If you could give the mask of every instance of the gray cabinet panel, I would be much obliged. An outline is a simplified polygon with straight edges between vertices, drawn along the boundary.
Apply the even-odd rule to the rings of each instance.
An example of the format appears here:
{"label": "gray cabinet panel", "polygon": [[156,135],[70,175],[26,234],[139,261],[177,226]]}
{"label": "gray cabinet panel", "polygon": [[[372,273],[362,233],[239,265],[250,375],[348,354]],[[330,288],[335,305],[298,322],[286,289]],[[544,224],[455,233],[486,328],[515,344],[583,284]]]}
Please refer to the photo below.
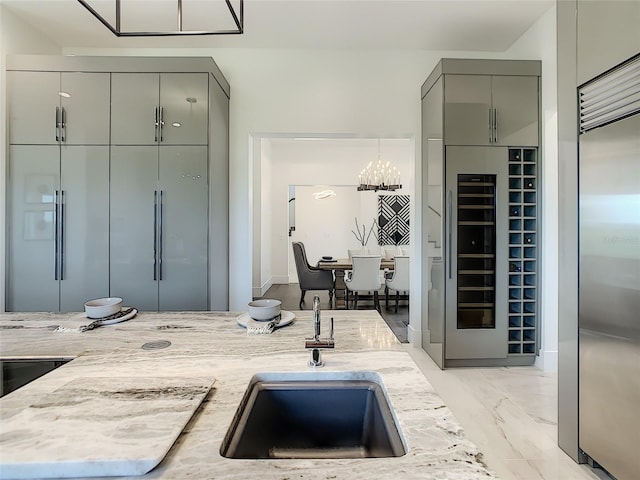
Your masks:
{"label": "gray cabinet panel", "polygon": [[63,143],[77,145],[109,145],[110,96],[110,73],[75,73],[63,72],[61,75],[60,98],[64,116]]}
{"label": "gray cabinet panel", "polygon": [[538,145],[538,117],[539,113],[538,90],[538,77],[532,76],[488,75],[459,75],[451,74],[445,76],[445,144],[450,145],[459,145],[534,146]]}
{"label": "gray cabinet panel", "polygon": [[445,144],[450,145],[486,145],[491,143],[490,111],[492,107],[491,88],[491,76],[481,75],[446,75],[444,79],[445,85],[445,112],[444,116],[445,130]]}
{"label": "gray cabinet panel", "polygon": [[111,142],[116,145],[152,145],[158,142],[156,123],[159,119],[159,90],[158,73],[112,73],[112,81]]}
{"label": "gray cabinet panel", "polygon": [[208,73],[195,73],[193,74],[160,74],[160,108],[162,108],[163,121],[162,134],[162,143],[169,145],[206,145],[208,140]]}
{"label": "gray cabinet panel", "polygon": [[207,278],[208,264],[208,191],[207,146],[193,146],[175,147],[161,147],[159,167],[162,208],[162,217],[160,237],[162,249],[161,258],[162,271],[159,281],[159,310],[207,310],[208,286]]}
{"label": "gray cabinet panel", "polygon": [[193,144],[206,145],[208,140],[208,75],[204,73],[183,74],[179,73],[172,74],[142,73],[138,74],[122,73],[113,73],[112,78],[112,143],[119,145],[149,145],[157,143],[171,145],[182,145]]}
{"label": "gray cabinet panel", "polygon": [[[508,152],[506,148],[486,147],[446,147],[446,156],[447,212],[446,243],[447,257],[445,274],[446,278],[446,336],[445,359],[498,359],[507,357],[507,283],[508,261],[507,253],[508,243],[508,171],[507,164]],[[494,328],[463,328],[458,305],[464,303],[463,293],[469,284],[461,284],[462,272],[458,267],[461,261],[477,263],[479,259],[471,258],[466,245],[463,251],[461,228],[470,226],[466,219],[459,218],[458,183],[460,174],[487,175],[495,175],[495,247],[493,259],[493,284],[482,283],[483,288],[493,288],[495,309],[493,314]],[[465,237],[464,241],[475,245],[477,240]],[[475,201],[479,198],[468,198],[464,201]],[[479,271],[475,265],[475,272]]]}
{"label": "gray cabinet panel", "polygon": [[154,243],[156,236],[156,227],[154,223],[157,180],[158,146],[113,146],[111,150],[111,178],[112,192],[110,206],[110,252],[111,262],[110,291],[111,295],[121,296],[127,304],[143,310],[158,310],[158,287],[155,275]]}
{"label": "gray cabinet panel", "polygon": [[539,130],[538,119],[539,114],[538,93],[538,78],[523,76],[492,76],[492,98],[495,111],[496,131],[494,144],[505,146],[533,146],[538,145],[538,134]]}
{"label": "gray cabinet panel", "polygon": [[54,311],[58,309],[59,289],[55,266],[55,193],[59,188],[59,146],[23,146],[11,146],[9,153],[9,174],[8,247],[9,257],[7,262],[8,272],[7,311]]}
{"label": "gray cabinet panel", "polygon": [[59,91],[60,79],[60,72],[35,72],[7,71],[7,91],[8,116],[7,129],[10,144],[57,144],[56,109],[60,103]]}
{"label": "gray cabinet panel", "polygon": [[106,145],[109,141],[109,73],[90,73],[11,71],[7,73],[9,90],[8,94],[9,114],[9,140],[11,144],[99,144]]}
{"label": "gray cabinet panel", "polygon": [[105,146],[62,146],[61,151],[61,187],[64,205],[63,228],[61,233],[63,254],[62,277],[60,284],[60,310],[70,312],[82,310],[84,302],[89,299],[109,296],[109,211],[108,207],[109,191],[109,148]]}

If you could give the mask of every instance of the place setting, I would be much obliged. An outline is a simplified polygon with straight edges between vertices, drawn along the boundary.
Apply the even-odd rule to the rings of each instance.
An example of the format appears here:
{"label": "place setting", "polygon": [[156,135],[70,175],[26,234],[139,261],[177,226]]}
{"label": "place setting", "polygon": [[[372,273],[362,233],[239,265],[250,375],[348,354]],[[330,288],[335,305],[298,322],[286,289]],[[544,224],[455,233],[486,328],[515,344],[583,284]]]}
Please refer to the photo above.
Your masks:
{"label": "place setting", "polygon": [[272,299],[260,299],[248,303],[248,312],[244,313],[237,318],[237,323],[246,329],[248,334],[271,334],[275,329],[290,325],[294,320],[296,315],[291,312],[281,309],[281,301]]}
{"label": "place setting", "polygon": [[83,332],[93,330],[99,327],[115,324],[127,321],[135,317],[138,312],[137,308],[124,306],[122,305],[123,299],[119,297],[105,297],[87,301],[84,305],[84,312],[74,316],[69,320],[81,320],[86,319],[91,320],[90,323],[73,328],[58,326],[55,332]]}

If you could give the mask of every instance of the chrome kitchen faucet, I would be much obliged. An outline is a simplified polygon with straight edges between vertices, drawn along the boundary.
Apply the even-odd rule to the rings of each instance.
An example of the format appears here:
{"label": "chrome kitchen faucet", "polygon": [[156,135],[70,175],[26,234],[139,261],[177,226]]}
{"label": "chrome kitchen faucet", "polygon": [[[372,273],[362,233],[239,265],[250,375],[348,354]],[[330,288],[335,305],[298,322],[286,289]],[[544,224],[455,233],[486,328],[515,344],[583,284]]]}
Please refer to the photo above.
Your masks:
{"label": "chrome kitchen faucet", "polygon": [[313,313],[314,335],[312,338],[306,338],[305,345],[305,349],[312,349],[310,359],[307,365],[314,367],[320,367],[323,365],[320,349],[333,349],[335,344],[333,337],[334,330],[333,317],[331,317],[330,330],[329,338],[324,339],[320,339],[321,327],[320,297],[316,295],[313,300]]}

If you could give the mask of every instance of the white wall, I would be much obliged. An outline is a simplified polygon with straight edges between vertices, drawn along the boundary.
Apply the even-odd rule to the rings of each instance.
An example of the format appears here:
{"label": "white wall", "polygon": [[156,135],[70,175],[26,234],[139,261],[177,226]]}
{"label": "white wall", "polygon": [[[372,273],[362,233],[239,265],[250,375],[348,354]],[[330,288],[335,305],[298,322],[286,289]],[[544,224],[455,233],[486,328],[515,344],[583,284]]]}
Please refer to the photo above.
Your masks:
{"label": "white wall", "polygon": [[0,311],[5,311],[5,281],[6,261],[4,253],[6,249],[6,214],[5,203],[6,195],[7,153],[8,147],[5,140],[7,138],[6,125],[7,114],[6,105],[6,54],[62,54],[61,47],[49,38],[32,29],[0,4],[0,109],[3,113],[0,117],[0,136],[2,148],[0,148],[0,250],[0,305]]}
{"label": "white wall", "polygon": [[559,199],[558,190],[559,180],[558,157],[557,113],[556,10],[554,6],[508,50],[507,55],[524,59],[540,59],[542,63],[541,92],[542,140],[542,165],[541,169],[542,181],[541,204],[542,208],[541,235],[541,250],[540,254],[542,259],[540,285],[541,354],[536,363],[541,369],[557,371],[558,345],[558,269]]}

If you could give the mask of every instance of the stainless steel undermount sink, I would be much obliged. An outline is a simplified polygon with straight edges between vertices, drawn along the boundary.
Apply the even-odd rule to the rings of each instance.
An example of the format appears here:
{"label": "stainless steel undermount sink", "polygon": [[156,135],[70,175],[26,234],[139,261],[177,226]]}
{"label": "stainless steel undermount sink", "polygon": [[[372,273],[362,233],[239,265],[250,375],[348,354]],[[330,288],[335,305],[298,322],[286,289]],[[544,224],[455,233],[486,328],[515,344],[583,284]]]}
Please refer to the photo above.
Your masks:
{"label": "stainless steel undermount sink", "polygon": [[309,373],[266,373],[254,375],[237,410],[221,446],[221,453],[224,457],[243,459],[291,458],[349,458],[398,457],[406,454],[401,432],[390,405],[381,377],[375,372],[313,372]]}

